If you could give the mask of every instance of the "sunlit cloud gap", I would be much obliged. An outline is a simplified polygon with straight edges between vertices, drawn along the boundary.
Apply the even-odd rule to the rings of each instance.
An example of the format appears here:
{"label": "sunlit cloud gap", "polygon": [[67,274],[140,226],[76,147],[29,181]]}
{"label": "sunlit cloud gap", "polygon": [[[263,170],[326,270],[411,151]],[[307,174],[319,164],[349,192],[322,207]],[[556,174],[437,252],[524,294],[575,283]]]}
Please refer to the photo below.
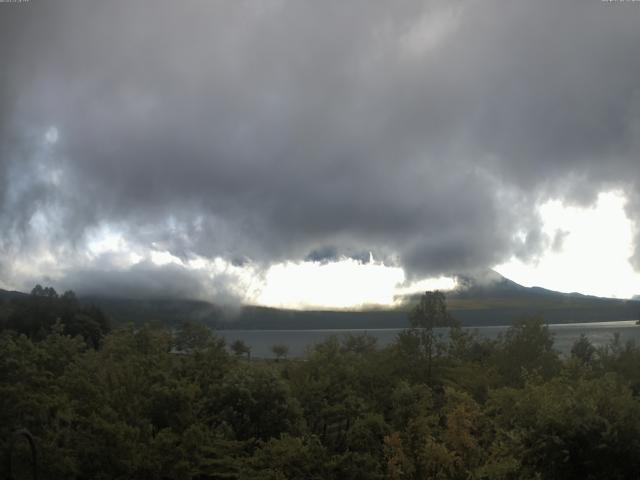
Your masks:
{"label": "sunlit cloud gap", "polygon": [[563,292],[575,292],[608,297],[629,298],[640,293],[640,274],[634,270],[629,260],[633,253],[633,224],[625,213],[626,197],[621,191],[602,192],[593,206],[587,208],[567,205],[558,200],[550,200],[540,206],[539,210],[543,223],[543,232],[547,239],[547,246],[540,255],[528,262],[514,258],[494,268],[497,272],[525,286],[539,286]]}

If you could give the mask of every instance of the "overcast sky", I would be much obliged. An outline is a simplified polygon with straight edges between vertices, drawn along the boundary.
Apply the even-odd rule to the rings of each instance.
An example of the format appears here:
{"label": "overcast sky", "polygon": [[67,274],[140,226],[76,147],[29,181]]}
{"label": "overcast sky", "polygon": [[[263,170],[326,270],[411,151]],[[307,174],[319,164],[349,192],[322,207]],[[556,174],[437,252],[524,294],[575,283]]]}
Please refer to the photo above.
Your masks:
{"label": "overcast sky", "polygon": [[[39,281],[86,293],[98,291],[130,295],[170,295],[214,300],[289,304],[276,293],[299,288],[302,279],[325,278],[315,289],[348,277],[353,300],[301,295],[296,304],[389,302],[393,291],[419,281],[494,268],[520,276],[523,283],[547,283],[580,264],[585,269],[556,288],[625,296],[640,292],[640,222],[640,2],[563,1],[387,1],[359,0],[55,1],[32,0],[25,3],[0,3],[0,287],[25,289]],[[601,214],[594,229],[608,239],[580,252],[581,260],[565,261],[576,252],[577,227],[553,220],[553,212],[595,211],[601,198],[618,223]],[[612,256],[625,272],[623,288],[600,292],[582,281],[572,288],[570,279],[610,276],[609,284],[622,281],[618,270],[602,270]],[[376,279],[366,292],[360,291],[365,279]],[[627,243],[613,242],[624,233]]]}

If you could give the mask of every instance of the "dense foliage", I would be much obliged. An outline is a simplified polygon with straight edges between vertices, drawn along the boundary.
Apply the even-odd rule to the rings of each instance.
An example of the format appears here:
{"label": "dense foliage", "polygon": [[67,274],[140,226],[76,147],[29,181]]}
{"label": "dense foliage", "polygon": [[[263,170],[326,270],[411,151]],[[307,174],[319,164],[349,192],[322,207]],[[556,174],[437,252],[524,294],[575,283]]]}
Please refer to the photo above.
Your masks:
{"label": "dense foliage", "polygon": [[70,336],[82,336],[94,349],[98,347],[102,338],[110,329],[110,322],[104,313],[98,308],[93,305],[85,305],[78,301],[74,292],[69,290],[60,295],[51,287],[44,287],[36,285],[29,296],[22,294],[0,304],[0,329],[10,329],[23,334],[34,340],[40,340],[46,337],[56,323],[62,324],[63,333]]}
{"label": "dense foliage", "polygon": [[[424,304],[422,312],[414,313],[414,327],[402,333],[391,347],[377,348],[374,338],[363,336],[330,339],[314,347],[305,359],[288,358],[281,346],[273,349],[278,361],[252,358],[239,344],[231,354],[224,342],[204,327],[189,323],[174,331],[158,326],[122,327],[104,336],[97,345],[80,332],[71,333],[61,320],[53,323],[45,334],[30,336],[5,328],[0,337],[0,446],[5,452],[12,431],[26,427],[37,440],[42,478],[55,479],[500,479],[636,479],[640,470],[640,346],[613,341],[607,348],[595,349],[585,337],[576,342],[570,358],[561,359],[553,349],[553,338],[540,319],[521,320],[496,340],[484,340],[456,326],[443,310]],[[445,319],[451,325],[448,338],[440,339],[428,330]],[[15,464],[28,453],[20,444],[14,453]]]}

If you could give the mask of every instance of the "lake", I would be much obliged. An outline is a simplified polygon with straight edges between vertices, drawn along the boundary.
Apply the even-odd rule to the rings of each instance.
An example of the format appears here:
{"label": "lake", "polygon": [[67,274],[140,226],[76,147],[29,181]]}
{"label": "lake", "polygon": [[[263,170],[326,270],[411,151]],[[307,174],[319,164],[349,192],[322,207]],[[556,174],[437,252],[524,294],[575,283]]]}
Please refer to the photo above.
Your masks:
{"label": "lake", "polygon": [[[375,337],[379,346],[384,346],[393,342],[402,329],[391,328],[387,329],[327,329],[305,330],[217,330],[217,334],[225,339],[228,344],[238,339],[243,341],[251,347],[252,355],[256,357],[269,358],[274,356],[270,348],[275,344],[283,344],[289,346],[289,357],[303,357],[308,346],[321,342],[332,336],[361,335],[367,335]],[[572,345],[582,334],[586,335],[595,347],[606,345],[614,338],[614,334],[618,333],[622,342],[633,340],[640,342],[640,326],[636,325],[634,320],[624,321],[584,323],[556,324],[550,324],[549,328],[554,336],[554,348],[564,355],[569,353]],[[465,327],[466,330],[476,330],[481,337],[490,338],[495,338],[502,332],[507,330],[509,326],[487,326],[483,327]],[[435,330],[446,337],[447,333],[447,328],[439,328]]]}

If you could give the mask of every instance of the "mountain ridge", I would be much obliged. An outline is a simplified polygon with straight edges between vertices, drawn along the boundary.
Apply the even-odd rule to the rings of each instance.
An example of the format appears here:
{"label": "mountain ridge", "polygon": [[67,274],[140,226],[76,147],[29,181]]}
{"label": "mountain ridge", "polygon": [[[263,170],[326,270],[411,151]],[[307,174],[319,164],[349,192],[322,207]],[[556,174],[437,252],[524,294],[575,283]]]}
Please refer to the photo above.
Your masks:
{"label": "mountain ridge", "polygon": [[[359,310],[299,310],[250,305],[231,308],[200,300],[166,298],[162,299],[152,298],[144,299],[113,297],[106,295],[79,296],[81,301],[99,306],[115,323],[134,323],[157,322],[174,325],[186,320],[202,322],[219,329],[345,329],[403,328],[408,326],[407,312],[421,294],[415,294],[403,297],[397,308],[370,308]],[[527,316],[539,316],[549,323],[565,323],[629,320],[639,319],[640,314],[640,301],[617,299],[572,293],[562,293],[540,287],[525,287],[493,271],[487,271],[475,276],[457,275],[458,288],[446,292],[449,312],[465,326],[509,325],[516,319]],[[7,302],[28,294],[20,292],[0,290],[0,301]]]}

